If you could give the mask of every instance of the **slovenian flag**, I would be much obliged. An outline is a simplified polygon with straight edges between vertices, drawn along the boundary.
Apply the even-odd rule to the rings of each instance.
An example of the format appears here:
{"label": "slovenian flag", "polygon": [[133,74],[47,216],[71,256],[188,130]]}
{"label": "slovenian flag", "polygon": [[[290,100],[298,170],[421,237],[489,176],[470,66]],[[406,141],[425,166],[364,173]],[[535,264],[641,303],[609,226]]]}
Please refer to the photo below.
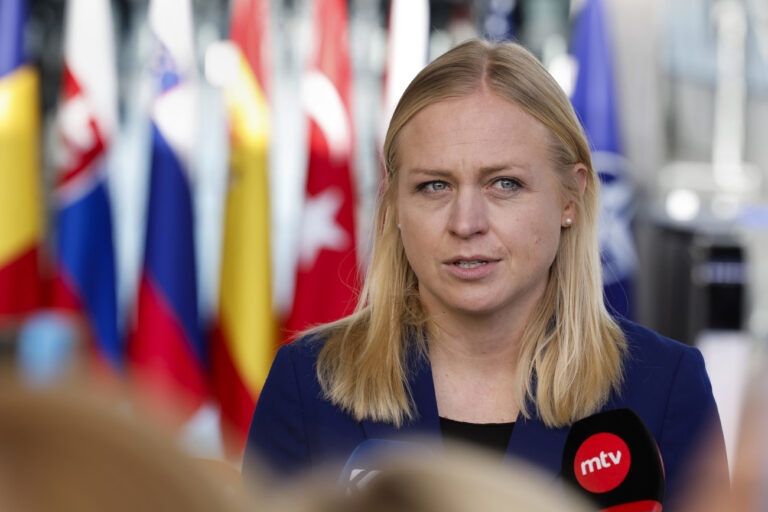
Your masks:
{"label": "slovenian flag", "polygon": [[57,267],[53,290],[53,306],[76,311],[84,315],[99,356],[117,370],[122,368],[124,356],[117,318],[115,260],[111,207],[106,174],[106,160],[109,147],[117,128],[117,88],[110,0],[68,0],[65,13],[63,92],[57,120],[60,143],[57,158],[57,182],[55,192],[57,211]]}
{"label": "slovenian flag", "polygon": [[222,254],[219,308],[211,349],[211,364],[213,387],[220,405],[225,446],[234,456],[242,453],[255,403],[265,380],[277,347],[277,330],[272,309],[270,258],[269,171],[269,111],[266,93],[269,76],[269,19],[268,0],[236,0],[233,7],[231,35],[237,72],[235,80],[225,90],[230,116],[230,177],[227,191]]}
{"label": "slovenian flag", "polygon": [[37,72],[25,63],[23,47],[23,31],[27,16],[25,0],[1,0],[0,5],[0,321],[18,319],[19,315],[30,312],[41,305],[40,271],[38,257],[44,234],[44,223],[41,188],[39,141],[40,114],[39,109],[39,81]]}
{"label": "slovenian flag", "polygon": [[306,182],[306,193],[299,245],[298,265],[292,309],[285,326],[286,338],[290,339],[298,332],[314,325],[336,320],[353,311],[360,281],[356,251],[354,214],[356,199],[352,170],[353,148],[353,125],[350,105],[352,91],[351,68],[348,41],[347,4],[345,0],[317,0],[314,5],[314,32],[313,51],[302,86],[302,101],[309,123],[309,158]]}
{"label": "slovenian flag", "polygon": [[603,268],[604,290],[606,302],[611,312],[629,318],[633,318],[633,282],[637,259],[631,226],[633,211],[633,188],[622,151],[620,126],[618,120],[611,47],[601,0],[587,0],[575,23],[572,42],[572,53],[578,64],[578,73],[572,99],[573,105],[585,129],[592,149],[593,165],[601,180],[601,210],[599,220],[599,236]]}
{"label": "slovenian flag", "polygon": [[149,23],[154,36],[155,52],[153,70],[160,88],[151,108],[151,164],[149,182],[145,250],[138,294],[136,326],[130,342],[129,356],[140,385],[148,387],[152,402],[176,406],[180,415],[191,414],[202,403],[207,394],[206,373],[207,357],[199,324],[192,196],[189,175],[190,157],[195,144],[196,124],[196,76],[192,34],[192,12],[189,0],[152,0],[149,7]]}

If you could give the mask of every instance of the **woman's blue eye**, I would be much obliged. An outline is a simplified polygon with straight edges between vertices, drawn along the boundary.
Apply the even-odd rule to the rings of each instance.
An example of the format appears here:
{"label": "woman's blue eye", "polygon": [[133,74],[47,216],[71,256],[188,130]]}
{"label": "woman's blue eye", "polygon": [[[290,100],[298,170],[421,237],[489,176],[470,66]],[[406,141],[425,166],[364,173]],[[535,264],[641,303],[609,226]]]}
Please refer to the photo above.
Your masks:
{"label": "woman's blue eye", "polygon": [[429,181],[431,182],[426,182],[419,185],[418,190],[422,191],[433,192],[437,192],[445,190],[447,187],[447,183],[442,181]]}
{"label": "woman's blue eye", "polygon": [[500,178],[495,181],[496,186],[502,189],[508,190],[512,190],[520,187],[519,181],[509,178]]}

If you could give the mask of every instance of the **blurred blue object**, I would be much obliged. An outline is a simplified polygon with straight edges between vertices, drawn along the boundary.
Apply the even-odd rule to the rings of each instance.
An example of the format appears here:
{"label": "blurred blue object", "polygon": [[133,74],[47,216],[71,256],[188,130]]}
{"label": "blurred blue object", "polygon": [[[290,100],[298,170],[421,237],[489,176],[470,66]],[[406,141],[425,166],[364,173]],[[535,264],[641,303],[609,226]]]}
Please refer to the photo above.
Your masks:
{"label": "blurred blue object", "polygon": [[71,317],[64,314],[52,312],[44,312],[30,317],[22,326],[19,332],[17,350],[17,362],[20,375],[25,382],[34,386],[42,386],[51,384],[66,373],[73,365],[77,348],[78,331]]}
{"label": "blurred blue object", "polygon": [[511,40],[516,37],[516,28],[514,20],[514,13],[517,6],[517,0],[490,0],[483,24],[485,37],[494,41],[502,41]]}
{"label": "blurred blue object", "polygon": [[599,234],[606,304],[611,312],[630,319],[634,317],[633,291],[637,258],[631,225],[634,214],[634,191],[623,155],[613,72],[613,58],[606,17],[604,13],[602,0],[587,0],[576,20],[572,36],[572,53],[578,63],[578,74],[571,100],[588,137],[592,151],[592,163],[601,180],[601,208],[599,222]]}
{"label": "blurred blue object", "polygon": [[23,63],[24,59],[23,50],[23,29],[27,14],[27,6],[25,0],[0,0],[0,78],[14,70]]}

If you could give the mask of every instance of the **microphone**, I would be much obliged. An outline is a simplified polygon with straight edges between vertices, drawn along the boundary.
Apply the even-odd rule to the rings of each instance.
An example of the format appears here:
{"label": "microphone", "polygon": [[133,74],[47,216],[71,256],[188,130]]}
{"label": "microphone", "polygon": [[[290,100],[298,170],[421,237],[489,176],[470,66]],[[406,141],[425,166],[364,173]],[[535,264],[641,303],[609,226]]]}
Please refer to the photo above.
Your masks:
{"label": "microphone", "polygon": [[663,464],[657,444],[641,418],[631,409],[617,409],[592,415],[574,423],[568,435],[563,454],[561,470],[563,478],[600,506],[600,512],[661,512],[665,489],[665,480]]}
{"label": "microphone", "polygon": [[339,477],[338,486],[346,495],[352,495],[361,490],[384,469],[384,462],[389,458],[400,455],[412,455],[420,452],[426,455],[433,455],[432,451],[422,444],[411,442],[397,441],[378,439],[368,439],[359,444],[354,450],[348,459]]}

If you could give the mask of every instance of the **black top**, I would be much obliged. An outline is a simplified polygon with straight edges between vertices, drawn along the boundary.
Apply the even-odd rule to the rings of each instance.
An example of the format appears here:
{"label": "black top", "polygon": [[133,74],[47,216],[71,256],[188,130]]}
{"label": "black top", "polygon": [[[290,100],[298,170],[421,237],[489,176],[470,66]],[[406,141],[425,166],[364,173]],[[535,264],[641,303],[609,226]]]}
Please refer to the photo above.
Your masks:
{"label": "black top", "polygon": [[502,423],[489,423],[485,424],[471,423],[453,420],[448,418],[440,417],[440,425],[442,434],[444,439],[458,441],[485,448],[502,457],[506,452],[515,423],[516,422]]}

